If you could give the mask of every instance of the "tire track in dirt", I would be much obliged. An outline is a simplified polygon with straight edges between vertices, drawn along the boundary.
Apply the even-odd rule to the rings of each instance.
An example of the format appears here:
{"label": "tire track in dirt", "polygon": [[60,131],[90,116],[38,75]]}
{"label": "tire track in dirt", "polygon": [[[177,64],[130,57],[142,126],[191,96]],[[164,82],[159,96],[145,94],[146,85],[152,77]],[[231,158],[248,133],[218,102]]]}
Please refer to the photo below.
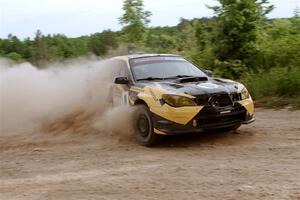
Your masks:
{"label": "tire track in dirt", "polygon": [[[216,132],[201,134],[170,137],[157,147],[153,148],[147,148],[139,146],[133,141],[124,141],[104,129],[99,129],[95,132],[72,133],[73,129],[67,129],[66,134],[61,134],[56,131],[40,134],[39,141],[46,146],[35,146],[15,148],[0,150],[0,178],[1,182],[0,193],[0,199],[168,199],[248,199],[287,199],[296,200],[300,199],[300,133],[299,129],[300,111],[258,109],[256,113],[257,122],[248,126],[242,126],[237,132],[221,133]],[[17,145],[23,142],[22,138],[16,138],[6,142]],[[6,137],[0,137],[1,144],[5,143]]]}

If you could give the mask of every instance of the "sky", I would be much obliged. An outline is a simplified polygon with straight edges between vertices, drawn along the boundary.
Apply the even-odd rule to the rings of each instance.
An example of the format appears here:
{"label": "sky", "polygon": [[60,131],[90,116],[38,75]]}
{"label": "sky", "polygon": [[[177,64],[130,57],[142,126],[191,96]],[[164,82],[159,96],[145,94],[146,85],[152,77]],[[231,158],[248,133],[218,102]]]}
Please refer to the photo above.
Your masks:
{"label": "sky", "polygon": [[[29,37],[33,37],[37,29],[41,30],[43,34],[52,34],[59,33],[64,34],[69,37],[76,37],[102,31],[106,29],[110,29],[114,31],[122,29],[118,23],[118,19],[123,13],[122,8],[123,0],[0,0],[0,38],[6,38],[9,33],[17,36],[22,39]],[[144,0],[145,10],[151,11],[152,13],[150,26],[169,26],[176,25],[181,17],[188,19],[205,17],[209,17],[213,16],[213,12],[205,6],[208,5],[217,5],[217,0]],[[275,5],[275,10],[267,16],[271,18],[280,17],[292,17],[296,7],[300,7],[300,0],[268,0],[271,4]]]}

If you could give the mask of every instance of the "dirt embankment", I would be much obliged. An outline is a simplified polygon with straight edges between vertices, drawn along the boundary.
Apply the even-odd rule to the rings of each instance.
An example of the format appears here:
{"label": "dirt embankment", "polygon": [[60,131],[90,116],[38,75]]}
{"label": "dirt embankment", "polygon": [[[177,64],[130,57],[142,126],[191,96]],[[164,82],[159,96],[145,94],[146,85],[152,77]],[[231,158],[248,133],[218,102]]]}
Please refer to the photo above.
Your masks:
{"label": "dirt embankment", "polygon": [[0,199],[135,199],[256,199],[283,199],[300,200],[300,111],[274,110],[259,109],[256,113],[257,120],[254,124],[241,127],[237,132],[223,133],[211,133],[170,137],[157,148],[147,148],[137,145],[129,135],[117,135],[124,132],[116,120],[116,130],[112,132],[96,129],[84,129],[87,123],[86,118],[82,118],[85,125],[79,125],[73,121],[63,122],[68,124],[77,125],[77,129],[70,129],[64,133],[68,128],[53,124],[44,128],[49,130],[33,134],[25,134],[10,136],[0,136]]}

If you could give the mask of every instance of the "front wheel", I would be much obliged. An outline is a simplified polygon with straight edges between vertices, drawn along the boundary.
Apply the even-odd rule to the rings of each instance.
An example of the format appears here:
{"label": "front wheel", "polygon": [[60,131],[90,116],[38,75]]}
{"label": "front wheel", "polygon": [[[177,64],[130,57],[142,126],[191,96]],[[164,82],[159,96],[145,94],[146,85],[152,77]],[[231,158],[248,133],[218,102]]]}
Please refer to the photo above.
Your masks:
{"label": "front wheel", "polygon": [[141,145],[150,147],[155,145],[160,141],[161,137],[161,136],[155,133],[154,134],[152,118],[149,110],[147,106],[143,105],[139,105],[136,110],[135,115],[134,123],[135,123],[134,127],[135,133],[137,140]]}

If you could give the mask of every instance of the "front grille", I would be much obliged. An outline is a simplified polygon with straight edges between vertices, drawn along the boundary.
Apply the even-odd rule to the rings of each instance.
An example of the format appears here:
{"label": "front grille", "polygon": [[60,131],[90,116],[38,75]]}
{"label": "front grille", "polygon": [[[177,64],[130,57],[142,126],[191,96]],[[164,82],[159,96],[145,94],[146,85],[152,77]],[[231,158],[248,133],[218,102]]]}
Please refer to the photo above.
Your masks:
{"label": "front grille", "polygon": [[207,95],[200,95],[196,97],[195,101],[197,104],[198,105],[208,105],[208,101],[210,97]]}
{"label": "front grille", "polygon": [[244,117],[244,115],[242,114],[237,114],[239,115],[235,115],[223,116],[221,118],[221,116],[209,118],[199,119],[201,124],[208,125],[212,124],[227,123],[241,122]]}
{"label": "front grille", "polygon": [[205,95],[200,95],[196,96],[195,103],[196,101],[197,105],[208,105],[220,107],[225,107],[233,104],[233,103],[241,100],[241,94],[237,93],[232,93],[230,94],[224,93],[220,94],[215,94],[209,95],[203,94]]}
{"label": "front grille", "polygon": [[218,107],[223,107],[228,106],[233,104],[231,99],[229,95],[227,94],[217,94],[210,97],[210,99],[208,101],[210,105]]}
{"label": "front grille", "polygon": [[[246,111],[244,107],[236,105],[238,106],[233,107],[231,106],[226,107],[226,109],[221,109],[217,107],[209,106],[204,107],[198,115],[197,118],[200,124],[207,125],[219,124],[224,123],[232,123],[244,121],[246,116]],[[224,110],[230,110],[230,112],[225,114],[221,114],[221,112]]]}
{"label": "front grille", "polygon": [[241,99],[241,93],[231,93],[230,95],[233,102],[240,101]]}

